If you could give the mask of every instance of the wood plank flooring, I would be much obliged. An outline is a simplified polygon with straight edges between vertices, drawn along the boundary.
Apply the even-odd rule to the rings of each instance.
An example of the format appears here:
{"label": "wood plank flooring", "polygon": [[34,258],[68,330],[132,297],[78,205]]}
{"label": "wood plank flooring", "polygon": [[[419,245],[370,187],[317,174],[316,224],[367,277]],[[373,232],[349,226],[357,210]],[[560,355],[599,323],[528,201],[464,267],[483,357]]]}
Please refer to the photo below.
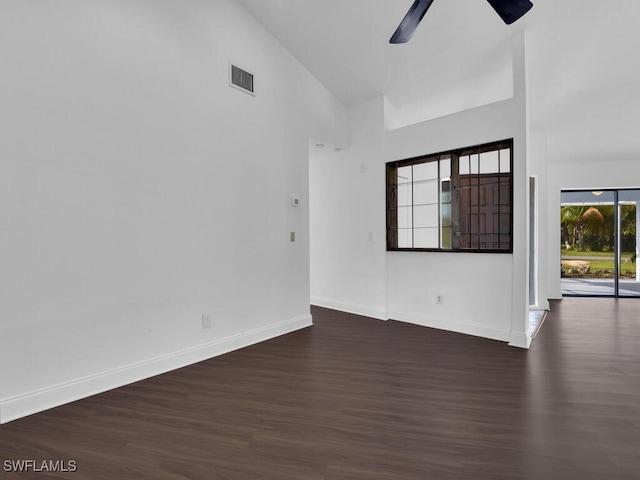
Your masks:
{"label": "wood plank flooring", "polygon": [[[503,343],[391,321],[384,322],[313,307],[315,326],[154,378],[0,426],[0,478],[15,479],[294,480],[398,480],[453,479],[636,480],[640,478],[640,300],[569,298],[554,304],[530,351],[512,348]],[[17,473],[4,471],[5,461],[21,459],[76,461],[77,472]]]}

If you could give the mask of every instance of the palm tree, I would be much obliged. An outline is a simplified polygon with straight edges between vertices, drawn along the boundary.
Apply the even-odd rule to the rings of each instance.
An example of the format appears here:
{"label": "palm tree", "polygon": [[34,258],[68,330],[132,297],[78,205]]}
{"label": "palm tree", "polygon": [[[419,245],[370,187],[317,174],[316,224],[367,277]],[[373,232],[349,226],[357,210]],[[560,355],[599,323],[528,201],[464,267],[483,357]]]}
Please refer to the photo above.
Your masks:
{"label": "palm tree", "polygon": [[[575,247],[577,245],[579,250],[584,250],[584,239],[585,229],[596,234],[601,234],[602,227],[605,223],[605,217],[596,206],[562,206],[561,212],[562,240],[568,248],[570,246]],[[572,244],[569,243],[569,239],[572,239]]]}

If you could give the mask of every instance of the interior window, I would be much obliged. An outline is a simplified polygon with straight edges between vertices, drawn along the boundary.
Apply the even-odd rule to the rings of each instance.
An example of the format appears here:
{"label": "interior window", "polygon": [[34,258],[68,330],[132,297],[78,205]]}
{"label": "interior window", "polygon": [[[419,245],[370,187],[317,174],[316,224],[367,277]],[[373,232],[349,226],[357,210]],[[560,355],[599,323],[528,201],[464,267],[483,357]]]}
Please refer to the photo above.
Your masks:
{"label": "interior window", "polygon": [[387,163],[387,250],[427,250],[494,252],[512,252],[512,139],[499,142],[393,162]]}

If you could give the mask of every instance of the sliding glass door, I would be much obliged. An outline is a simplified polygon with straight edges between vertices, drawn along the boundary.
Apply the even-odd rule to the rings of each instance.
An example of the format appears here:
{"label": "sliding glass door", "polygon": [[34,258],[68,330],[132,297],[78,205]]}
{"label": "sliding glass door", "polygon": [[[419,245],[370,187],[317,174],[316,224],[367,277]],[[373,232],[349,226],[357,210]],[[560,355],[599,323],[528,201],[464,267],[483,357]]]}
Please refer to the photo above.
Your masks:
{"label": "sliding glass door", "polygon": [[640,190],[620,190],[618,193],[618,213],[619,225],[618,234],[619,242],[618,259],[619,263],[618,278],[618,296],[624,297],[633,296],[640,296],[640,274],[638,254],[639,246],[637,236],[640,229],[640,210],[638,206],[640,203]]}
{"label": "sliding glass door", "polygon": [[640,224],[637,205],[640,201],[640,190],[598,190],[594,191],[563,191],[561,198],[561,281],[563,295],[576,296],[640,296],[640,278],[638,270],[637,234]]}

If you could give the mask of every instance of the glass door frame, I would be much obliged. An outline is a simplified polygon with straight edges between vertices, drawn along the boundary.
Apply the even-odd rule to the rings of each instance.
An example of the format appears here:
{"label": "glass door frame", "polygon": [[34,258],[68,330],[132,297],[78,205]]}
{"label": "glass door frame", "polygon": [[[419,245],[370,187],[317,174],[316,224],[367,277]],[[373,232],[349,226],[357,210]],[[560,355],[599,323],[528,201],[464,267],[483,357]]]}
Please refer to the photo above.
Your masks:
{"label": "glass door frame", "polygon": [[[596,294],[562,293],[562,296],[573,297],[591,297],[595,296],[600,297],[629,298],[640,298],[640,293],[637,295],[620,295],[620,280],[622,257],[622,219],[621,212],[622,206],[626,203],[620,203],[620,192],[631,191],[637,191],[640,199],[640,189],[630,188],[621,188],[619,189],[607,188],[601,189],[561,189],[560,207],[568,205],[562,201],[562,194],[567,193],[591,193],[597,196],[606,193],[613,194],[614,218],[614,227],[613,231],[614,239],[613,251],[614,257],[614,262],[613,294]],[[636,256],[638,249],[638,239],[640,232],[636,231]],[[640,200],[636,204],[636,210],[640,207]],[[589,202],[584,202],[585,207]],[[635,215],[639,215],[637,210]],[[597,205],[596,201],[593,205]],[[606,204],[611,204],[607,201]]]}

